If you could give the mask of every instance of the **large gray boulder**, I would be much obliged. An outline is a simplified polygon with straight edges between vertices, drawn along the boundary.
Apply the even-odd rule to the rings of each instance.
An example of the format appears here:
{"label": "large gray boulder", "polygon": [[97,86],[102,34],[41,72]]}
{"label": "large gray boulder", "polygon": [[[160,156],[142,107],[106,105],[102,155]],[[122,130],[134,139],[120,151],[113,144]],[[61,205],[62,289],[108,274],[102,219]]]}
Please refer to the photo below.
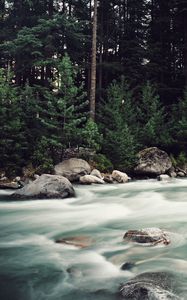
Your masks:
{"label": "large gray boulder", "polygon": [[150,147],[152,148],[147,148],[143,150],[138,153],[138,162],[136,168],[135,166],[135,171],[137,174],[146,175],[151,175],[156,176],[161,174],[165,174],[172,166],[172,164],[171,160],[166,152],[161,150],[156,147]]}
{"label": "large gray boulder", "polygon": [[28,184],[22,188],[11,195],[11,198],[20,199],[36,199],[57,198],[61,198],[59,199],[75,196],[75,192],[72,185],[69,181],[69,180],[64,177],[58,175],[54,175],[44,174],[38,178],[34,181]]}
{"label": "large gray boulder", "polygon": [[175,279],[172,274],[161,272],[150,272],[146,273],[143,273],[137,276],[121,286],[119,293],[121,299],[131,300],[130,299],[136,300],[134,299],[141,300],[154,300],[167,299],[174,300],[179,299],[173,291],[175,289],[174,286]]}
{"label": "large gray boulder", "polygon": [[90,174],[91,170],[90,166],[85,160],[76,158],[70,158],[72,159],[65,160],[62,162],[56,165],[54,169],[56,175],[60,175],[66,177],[69,181],[73,182],[78,181],[80,177],[85,175]]}

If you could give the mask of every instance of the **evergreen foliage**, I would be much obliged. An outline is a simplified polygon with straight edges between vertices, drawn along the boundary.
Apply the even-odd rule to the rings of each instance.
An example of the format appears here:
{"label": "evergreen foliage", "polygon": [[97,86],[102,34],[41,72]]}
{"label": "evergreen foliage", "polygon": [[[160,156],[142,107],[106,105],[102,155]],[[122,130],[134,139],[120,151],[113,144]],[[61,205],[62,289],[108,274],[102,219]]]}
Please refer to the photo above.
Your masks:
{"label": "evergreen foliage", "polygon": [[135,117],[136,115],[132,103],[132,94],[129,90],[127,82],[122,77],[120,83],[113,82],[108,89],[108,93],[107,102],[103,105],[102,110],[103,113],[101,126],[103,133],[104,137],[103,146],[103,153],[106,154],[113,163],[115,167],[122,169],[131,167],[134,161],[135,155],[137,148],[137,144],[135,141]]}
{"label": "evergreen foliage", "polygon": [[185,90],[187,82],[187,3],[183,0],[158,1],[136,0],[117,1],[97,0],[97,43],[96,52],[97,64],[95,122],[89,119],[89,99],[91,69],[92,1],[88,0],[80,1],[7,0],[0,4],[0,146],[1,153],[0,167],[12,170],[31,163],[35,166],[48,172],[52,169],[53,164],[61,160],[65,149],[69,147],[84,146],[103,153],[116,167],[124,170],[134,165],[136,151],[147,146],[157,146],[166,150],[180,161],[185,161],[187,146],[187,94]]}
{"label": "evergreen foliage", "polygon": [[22,116],[19,104],[19,100],[17,90],[11,84],[11,75],[7,73],[0,69],[0,129],[1,127],[0,134],[0,150],[1,156],[0,163],[0,167],[5,169],[9,172],[16,168],[18,169],[22,162],[22,157],[24,145],[24,139],[22,133],[23,127]]}
{"label": "evergreen foliage", "polygon": [[138,109],[138,117],[139,125],[141,129],[139,132],[139,140],[142,146],[156,146],[164,148],[170,144],[170,138],[168,130],[168,125],[166,121],[166,113],[162,105],[159,97],[154,87],[148,82],[142,87],[141,100]]}

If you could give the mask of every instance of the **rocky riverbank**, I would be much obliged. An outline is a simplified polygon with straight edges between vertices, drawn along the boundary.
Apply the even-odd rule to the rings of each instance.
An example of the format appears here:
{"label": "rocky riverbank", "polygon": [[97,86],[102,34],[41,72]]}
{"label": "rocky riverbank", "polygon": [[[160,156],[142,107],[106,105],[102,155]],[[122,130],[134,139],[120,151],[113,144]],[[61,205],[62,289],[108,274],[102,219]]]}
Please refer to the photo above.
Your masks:
{"label": "rocky riverbank", "polygon": [[[23,174],[12,179],[7,178],[5,173],[2,171],[0,175],[0,189],[22,189],[14,195],[19,195],[20,198],[51,198],[54,196],[58,198],[68,197],[74,194],[67,192],[67,184],[72,189],[74,188],[70,185],[75,183],[84,184],[99,184],[126,183],[131,180],[131,178],[126,172],[119,170],[114,170],[110,173],[103,173],[93,167],[86,161],[80,158],[69,158],[54,166],[53,174],[44,174],[40,176],[36,174],[34,168],[23,168]],[[174,167],[169,156],[166,152],[155,147],[150,148],[147,148],[139,152],[137,156],[137,163],[132,173],[132,179],[138,179],[156,178],[161,181],[168,181],[175,177],[183,178],[187,176],[187,166],[179,167]],[[62,181],[65,182],[63,192],[62,189]]]}

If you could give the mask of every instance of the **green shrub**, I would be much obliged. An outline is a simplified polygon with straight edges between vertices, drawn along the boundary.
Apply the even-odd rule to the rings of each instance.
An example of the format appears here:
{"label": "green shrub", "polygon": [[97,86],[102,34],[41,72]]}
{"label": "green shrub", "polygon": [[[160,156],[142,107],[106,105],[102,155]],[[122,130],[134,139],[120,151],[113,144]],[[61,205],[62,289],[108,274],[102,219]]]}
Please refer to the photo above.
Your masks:
{"label": "green shrub", "polygon": [[102,136],[99,132],[97,125],[93,120],[89,119],[86,124],[86,125],[83,130],[82,128],[81,136],[83,141],[83,145],[89,148],[97,151],[100,150],[102,141]]}
{"label": "green shrub", "polygon": [[177,166],[181,167],[180,166],[182,167],[185,163],[186,165],[187,162],[187,156],[185,152],[180,152],[180,153],[177,158]]}
{"label": "green shrub", "polygon": [[90,162],[92,166],[102,172],[111,172],[113,170],[113,166],[110,160],[103,154],[98,153],[100,154],[95,154],[93,158],[93,161]]}

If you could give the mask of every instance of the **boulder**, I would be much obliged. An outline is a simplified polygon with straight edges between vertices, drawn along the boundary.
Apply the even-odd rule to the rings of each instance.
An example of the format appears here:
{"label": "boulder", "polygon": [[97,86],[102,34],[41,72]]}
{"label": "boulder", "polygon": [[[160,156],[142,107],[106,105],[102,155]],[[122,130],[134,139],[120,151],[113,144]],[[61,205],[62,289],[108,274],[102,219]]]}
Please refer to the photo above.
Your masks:
{"label": "boulder", "polygon": [[153,246],[159,244],[167,245],[171,242],[168,234],[164,231],[158,228],[144,228],[146,229],[134,230],[128,230],[125,234],[123,238],[124,240],[138,243],[142,244],[151,245]]}
{"label": "boulder", "polygon": [[89,247],[92,243],[92,239],[90,237],[84,236],[77,236],[75,237],[68,237],[56,240],[56,243],[62,244],[75,246],[81,248],[85,248]]}
{"label": "boulder", "polygon": [[70,181],[72,182],[79,181],[79,178],[84,175],[90,174],[91,170],[90,166],[85,160],[76,158],[70,158],[72,159],[65,160],[62,162],[56,165],[54,169],[56,175],[60,175],[65,177]]}
{"label": "boulder", "polygon": [[124,183],[129,182],[127,181],[131,178],[125,173],[121,172],[117,170],[114,170],[112,173],[112,178],[119,183]]}
{"label": "boulder", "polygon": [[156,147],[150,147],[152,148],[147,148],[143,150],[138,153],[138,162],[136,167],[135,168],[135,173],[143,175],[149,175],[156,176],[161,174],[165,174],[172,166],[172,164],[171,160],[166,152],[161,150]]}
{"label": "boulder", "polygon": [[169,175],[165,174],[162,174],[158,176],[157,179],[159,181],[167,181],[171,180],[171,177]]}
{"label": "boulder", "polygon": [[179,299],[174,292],[175,287],[174,286],[175,279],[173,275],[169,273],[163,272],[146,272],[148,273],[143,273],[130,280],[126,283],[122,285],[119,291],[120,297],[121,299],[146,300],[154,300],[167,299],[174,300]]}
{"label": "boulder", "polygon": [[44,174],[38,178],[34,181],[26,185],[22,188],[16,192],[11,195],[11,198],[20,199],[37,199],[56,198],[61,198],[59,199],[75,196],[75,192],[69,180],[64,177],[58,175],[54,175]]}
{"label": "boulder", "polygon": [[92,183],[99,184],[104,184],[104,180],[92,175],[83,175],[85,176],[81,176],[79,179],[80,183],[85,184],[94,184]]}
{"label": "boulder", "polygon": [[98,177],[98,178],[103,179],[103,178],[99,170],[95,169],[93,169],[90,175],[92,175]]}

